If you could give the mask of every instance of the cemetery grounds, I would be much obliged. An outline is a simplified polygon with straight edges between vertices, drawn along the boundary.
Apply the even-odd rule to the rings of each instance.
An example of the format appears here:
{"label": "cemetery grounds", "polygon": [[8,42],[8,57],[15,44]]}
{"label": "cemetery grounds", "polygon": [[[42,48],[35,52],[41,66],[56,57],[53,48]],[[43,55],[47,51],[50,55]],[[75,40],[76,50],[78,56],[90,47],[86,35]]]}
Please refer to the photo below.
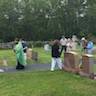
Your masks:
{"label": "cemetery grounds", "polygon": [[[96,81],[94,80],[89,79],[81,76],[66,72],[57,70],[53,72],[50,72],[50,70],[45,70],[47,71],[26,72],[20,71],[13,73],[0,73],[0,96],[96,96]],[[38,51],[39,55],[39,57],[38,61],[29,60],[28,63],[29,64],[41,63],[43,64],[50,63],[51,61],[50,52],[45,52],[43,48],[36,48],[32,50]],[[13,51],[14,50],[0,50],[0,60],[4,58],[6,58],[8,61],[8,66],[15,66],[16,64],[15,55]],[[2,63],[0,66],[3,66]],[[62,57],[63,59],[63,56]]]}

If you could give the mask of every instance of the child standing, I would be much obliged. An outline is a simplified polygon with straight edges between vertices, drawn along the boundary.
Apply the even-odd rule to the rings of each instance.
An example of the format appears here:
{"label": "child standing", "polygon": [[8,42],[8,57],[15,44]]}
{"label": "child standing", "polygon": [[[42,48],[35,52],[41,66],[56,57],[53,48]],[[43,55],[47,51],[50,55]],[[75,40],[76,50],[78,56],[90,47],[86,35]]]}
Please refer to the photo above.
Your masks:
{"label": "child standing", "polygon": [[52,59],[51,67],[51,71],[54,71],[56,63],[57,65],[58,63],[58,66],[61,70],[62,68],[62,62],[60,57],[61,53],[60,45],[59,40],[54,40],[52,45],[52,49],[51,53]]}

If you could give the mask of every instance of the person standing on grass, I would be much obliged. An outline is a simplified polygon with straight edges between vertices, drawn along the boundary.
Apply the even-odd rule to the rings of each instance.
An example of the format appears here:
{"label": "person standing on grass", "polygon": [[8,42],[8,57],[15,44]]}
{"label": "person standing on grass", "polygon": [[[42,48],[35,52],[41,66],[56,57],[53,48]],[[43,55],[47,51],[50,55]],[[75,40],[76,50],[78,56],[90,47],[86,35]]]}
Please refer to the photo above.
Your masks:
{"label": "person standing on grass", "polygon": [[23,49],[22,44],[20,40],[16,38],[15,41],[14,51],[16,55],[17,62],[16,69],[18,70],[26,68],[25,67],[26,62],[25,62]]}
{"label": "person standing on grass", "polygon": [[73,41],[69,38],[68,38],[66,46],[67,46],[67,52],[68,52],[72,51],[73,47]]}
{"label": "person standing on grass", "polygon": [[93,44],[93,42],[92,41],[88,41],[87,45],[86,49],[87,47],[87,52],[88,54],[92,54]]}
{"label": "person standing on grass", "polygon": [[26,41],[25,41],[21,39],[22,47],[23,45],[23,50],[24,54],[25,64],[27,64],[27,49],[28,49]]}
{"label": "person standing on grass", "polygon": [[62,47],[61,52],[62,53],[63,49],[65,53],[67,50],[67,45],[66,47],[67,41],[67,40],[63,35],[61,39],[60,38],[60,43]]}
{"label": "person standing on grass", "polygon": [[81,40],[81,42],[82,52],[87,53],[87,41],[84,36]]}
{"label": "person standing on grass", "polygon": [[54,40],[52,46],[51,56],[52,56],[51,69],[51,71],[54,71],[56,63],[57,65],[58,63],[58,66],[61,70],[62,68],[62,62],[60,57],[61,55],[60,43],[59,40]]}

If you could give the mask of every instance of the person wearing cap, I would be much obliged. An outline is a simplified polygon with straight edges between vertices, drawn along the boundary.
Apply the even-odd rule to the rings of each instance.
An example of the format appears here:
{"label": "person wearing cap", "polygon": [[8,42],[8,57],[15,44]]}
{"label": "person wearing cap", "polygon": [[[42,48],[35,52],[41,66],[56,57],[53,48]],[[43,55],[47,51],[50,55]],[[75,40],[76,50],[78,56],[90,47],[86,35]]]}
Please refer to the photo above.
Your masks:
{"label": "person wearing cap", "polygon": [[27,66],[27,49],[28,49],[26,41],[25,41],[21,39],[21,41],[23,49],[24,55],[25,63]]}

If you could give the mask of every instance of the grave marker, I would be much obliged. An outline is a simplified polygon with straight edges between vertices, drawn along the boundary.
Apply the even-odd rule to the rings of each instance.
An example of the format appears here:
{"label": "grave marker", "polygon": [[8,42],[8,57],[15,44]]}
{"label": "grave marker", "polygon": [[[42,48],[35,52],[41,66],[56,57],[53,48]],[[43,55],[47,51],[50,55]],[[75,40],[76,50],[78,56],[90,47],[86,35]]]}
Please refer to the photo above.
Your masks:
{"label": "grave marker", "polygon": [[77,53],[75,52],[67,52],[69,53],[64,53],[64,68],[63,66],[64,70],[71,72],[76,73],[80,72],[79,71],[79,57]]}

